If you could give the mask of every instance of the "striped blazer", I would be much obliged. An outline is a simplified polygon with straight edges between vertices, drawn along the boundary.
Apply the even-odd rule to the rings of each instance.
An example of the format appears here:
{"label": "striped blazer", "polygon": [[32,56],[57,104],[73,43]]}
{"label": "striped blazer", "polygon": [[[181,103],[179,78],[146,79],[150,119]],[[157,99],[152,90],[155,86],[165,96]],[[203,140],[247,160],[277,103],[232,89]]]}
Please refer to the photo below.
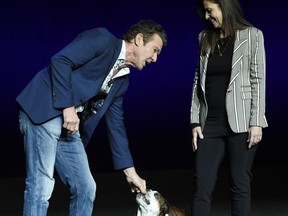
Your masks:
{"label": "striped blazer", "polygon": [[[265,51],[264,44],[264,40],[262,31],[254,27],[250,27],[246,29],[237,31],[234,47],[232,61],[231,76],[226,95],[226,106],[229,125],[235,133],[247,132],[250,126],[259,126],[263,128],[268,126],[265,114],[265,99],[266,65]],[[200,124],[203,130],[208,111],[205,95],[205,84],[207,65],[210,52],[205,55],[199,55],[198,65],[195,74],[192,92],[192,97],[190,121],[191,124],[196,123]],[[199,36],[199,42],[203,33],[201,32]]]}

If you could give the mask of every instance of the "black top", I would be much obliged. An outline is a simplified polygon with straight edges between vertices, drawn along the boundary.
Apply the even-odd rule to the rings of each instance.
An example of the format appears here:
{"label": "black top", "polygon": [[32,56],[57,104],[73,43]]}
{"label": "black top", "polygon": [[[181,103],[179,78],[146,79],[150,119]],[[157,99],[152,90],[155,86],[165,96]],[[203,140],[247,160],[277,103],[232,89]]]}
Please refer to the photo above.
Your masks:
{"label": "black top", "polygon": [[[208,110],[207,121],[211,122],[212,120],[214,126],[217,126],[227,128],[228,124],[227,123],[227,118],[226,109],[225,105],[226,93],[230,79],[232,64],[232,59],[234,43],[233,42],[234,40],[228,38],[224,40],[223,39],[222,43],[218,43],[215,49],[214,53],[211,53],[208,60],[205,88],[205,92],[206,98],[208,105]],[[217,130],[214,132],[217,133]]]}

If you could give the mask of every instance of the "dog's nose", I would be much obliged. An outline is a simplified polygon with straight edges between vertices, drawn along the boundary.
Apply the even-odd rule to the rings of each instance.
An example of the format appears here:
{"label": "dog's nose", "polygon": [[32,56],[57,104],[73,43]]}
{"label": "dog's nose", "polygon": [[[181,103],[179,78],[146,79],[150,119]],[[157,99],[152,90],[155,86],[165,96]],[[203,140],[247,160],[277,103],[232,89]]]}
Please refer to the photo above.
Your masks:
{"label": "dog's nose", "polygon": [[144,195],[144,200],[147,205],[150,205],[150,203],[149,199],[145,196]]}

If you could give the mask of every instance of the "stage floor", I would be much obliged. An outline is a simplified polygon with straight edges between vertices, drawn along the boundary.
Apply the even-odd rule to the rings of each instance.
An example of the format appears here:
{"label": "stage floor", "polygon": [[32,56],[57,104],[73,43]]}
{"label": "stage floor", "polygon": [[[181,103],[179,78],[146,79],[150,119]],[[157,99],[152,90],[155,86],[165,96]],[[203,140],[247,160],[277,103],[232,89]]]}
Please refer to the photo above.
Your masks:
{"label": "stage floor", "polygon": [[[252,216],[288,216],[288,170],[281,167],[275,167],[258,166],[254,168],[254,172],[252,187],[253,191]],[[100,216],[136,216],[137,206],[135,199],[135,194],[131,193],[123,172],[107,172],[95,173],[94,176],[97,183],[97,195],[93,215]],[[140,171],[139,173],[147,182],[147,187],[160,192],[168,201],[171,204],[184,209],[189,209],[191,198],[191,192],[193,188],[191,170],[187,169],[175,169],[171,170],[150,170]],[[2,177],[0,180],[0,216],[20,216],[22,211],[24,184],[24,177],[18,177],[8,178]],[[219,173],[217,185],[213,196],[214,198],[211,216],[230,216],[230,196],[228,186],[228,178],[226,168],[222,168]],[[56,175],[56,185],[50,201],[48,216],[68,216],[69,196],[69,192]]]}

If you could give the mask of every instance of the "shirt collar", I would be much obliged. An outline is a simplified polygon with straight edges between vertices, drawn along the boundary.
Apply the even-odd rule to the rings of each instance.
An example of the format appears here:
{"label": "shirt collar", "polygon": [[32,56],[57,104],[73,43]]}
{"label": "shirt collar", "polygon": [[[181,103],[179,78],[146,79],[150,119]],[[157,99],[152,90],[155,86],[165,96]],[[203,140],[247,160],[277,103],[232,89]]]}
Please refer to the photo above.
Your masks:
{"label": "shirt collar", "polygon": [[[124,65],[125,61],[126,51],[125,41],[123,39],[122,41],[122,45],[120,53],[118,58],[117,61],[122,61]],[[123,68],[112,78],[115,78],[126,75],[130,73],[130,69],[127,67]]]}

